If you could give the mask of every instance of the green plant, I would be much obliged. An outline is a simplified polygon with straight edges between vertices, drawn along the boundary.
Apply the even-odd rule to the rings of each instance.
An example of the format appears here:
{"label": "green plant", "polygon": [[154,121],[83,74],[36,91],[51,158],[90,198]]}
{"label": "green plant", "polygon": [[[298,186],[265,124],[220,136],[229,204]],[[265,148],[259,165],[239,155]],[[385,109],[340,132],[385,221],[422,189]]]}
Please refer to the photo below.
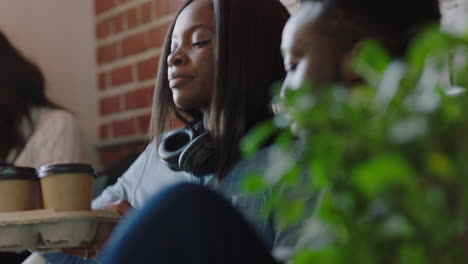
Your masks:
{"label": "green plant", "polygon": [[[243,140],[243,150],[246,155],[252,155],[256,147],[276,131],[280,131],[275,143],[285,150],[296,153],[290,161],[285,163],[286,173],[279,176],[259,175],[250,177],[245,185],[252,191],[278,190],[272,192],[266,208],[277,213],[285,226],[306,220],[304,235],[317,227],[327,229],[327,242],[318,248],[305,242],[295,255],[294,263],[397,263],[405,264],[430,263],[463,263],[468,257],[468,97],[463,94],[449,97],[446,86],[439,79],[447,73],[448,59],[456,54],[463,62],[452,68],[452,77],[460,87],[468,87],[468,63],[463,63],[467,53],[468,36],[457,37],[442,33],[437,27],[431,27],[420,34],[412,43],[405,59],[394,61],[377,42],[370,40],[363,46],[353,63],[354,70],[363,77],[364,82],[356,87],[346,88],[339,85],[320,87],[307,83],[300,90],[288,92],[283,102],[288,117],[280,116],[260,126]],[[307,211],[306,197],[319,191],[323,193],[320,207],[312,217]],[[299,141],[294,139],[291,126],[300,134]],[[304,170],[310,176],[305,184],[301,177]]]}

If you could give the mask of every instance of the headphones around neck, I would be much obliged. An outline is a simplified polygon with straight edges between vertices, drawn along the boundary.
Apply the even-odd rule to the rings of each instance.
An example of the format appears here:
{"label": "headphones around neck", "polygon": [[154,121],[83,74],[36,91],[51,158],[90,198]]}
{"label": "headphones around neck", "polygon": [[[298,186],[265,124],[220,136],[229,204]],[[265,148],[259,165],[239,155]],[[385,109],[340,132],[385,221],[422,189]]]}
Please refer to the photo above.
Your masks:
{"label": "headphones around neck", "polygon": [[158,151],[161,158],[173,171],[186,171],[197,177],[203,177],[215,172],[217,165],[215,145],[210,135],[204,131],[203,124],[204,123],[200,122],[194,125],[186,127],[169,133],[161,140]]}

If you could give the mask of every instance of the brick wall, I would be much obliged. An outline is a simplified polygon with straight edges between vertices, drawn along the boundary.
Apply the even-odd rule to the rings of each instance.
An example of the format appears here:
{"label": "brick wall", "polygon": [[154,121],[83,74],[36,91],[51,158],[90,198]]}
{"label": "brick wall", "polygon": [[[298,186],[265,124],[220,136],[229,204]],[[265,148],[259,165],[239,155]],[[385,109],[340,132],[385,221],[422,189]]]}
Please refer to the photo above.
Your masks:
{"label": "brick wall", "polygon": [[[157,64],[165,34],[175,12],[183,2],[183,0],[95,0],[96,62],[98,66],[97,76],[99,93],[98,103],[99,137],[101,142],[98,146],[100,161],[104,167],[134,151],[141,151],[146,141],[151,109],[151,101],[154,90],[154,82],[157,72]],[[296,5],[297,0],[281,0],[292,10]],[[175,127],[179,124],[172,119],[171,124]]]}

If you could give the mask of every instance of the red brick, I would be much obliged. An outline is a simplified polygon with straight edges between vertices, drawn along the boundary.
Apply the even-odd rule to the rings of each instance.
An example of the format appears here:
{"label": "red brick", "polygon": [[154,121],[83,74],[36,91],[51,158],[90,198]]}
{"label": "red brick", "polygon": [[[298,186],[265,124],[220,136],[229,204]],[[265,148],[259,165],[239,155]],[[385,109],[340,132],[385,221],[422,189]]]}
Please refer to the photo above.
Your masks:
{"label": "red brick", "polygon": [[170,8],[169,1],[173,1],[171,0],[153,0],[153,2],[155,9],[155,16],[156,18],[160,18],[171,13]]}
{"label": "red brick", "polygon": [[127,56],[139,53],[144,51],[147,49],[147,45],[145,39],[145,33],[138,33],[123,40],[122,45],[122,52],[123,56]]}
{"label": "red brick", "polygon": [[132,0],[119,0],[119,4],[123,4],[131,1]]}
{"label": "red brick", "polygon": [[103,116],[109,115],[114,113],[118,113],[120,110],[120,96],[118,95],[116,96],[114,96],[100,99],[99,104],[100,111],[100,115]]}
{"label": "red brick", "polygon": [[99,81],[99,90],[105,90],[107,87],[107,77],[106,73],[100,73],[98,77]]}
{"label": "red brick", "polygon": [[119,33],[123,30],[123,24],[124,16],[123,14],[119,14],[117,15],[116,15],[111,18],[113,25],[113,32],[114,34]]}
{"label": "red brick", "polygon": [[117,49],[117,43],[111,43],[113,44],[103,45],[105,46],[98,47],[97,54],[97,56],[98,64],[102,64],[113,61],[118,58]]}
{"label": "red brick", "polygon": [[131,81],[133,81],[132,65],[128,65],[123,67],[112,70],[111,75],[111,86],[115,86],[131,82]]}
{"label": "red brick", "polygon": [[102,13],[111,9],[115,6],[115,4],[114,0],[95,0],[95,14],[97,15]]}
{"label": "red brick", "polygon": [[146,145],[145,143],[135,143],[131,144],[125,144],[123,145],[104,148],[99,150],[99,156],[101,164],[105,167],[107,167],[113,163],[122,159],[129,155],[130,153],[135,152],[141,153],[145,149]]}
{"label": "red brick", "polygon": [[138,19],[137,8],[133,8],[129,10],[126,13],[127,29],[132,28],[138,25]]}
{"label": "red brick", "polygon": [[152,102],[152,98],[154,90],[154,86],[149,86],[151,87],[147,87],[141,88],[137,90],[131,91],[125,94],[125,108],[126,110],[130,110],[139,108],[143,108],[151,106]]}
{"label": "red brick", "polygon": [[169,0],[169,11],[172,12],[178,11],[182,6],[185,1],[186,0]]}
{"label": "red brick", "polygon": [[115,162],[115,155],[112,151],[105,149],[106,150],[101,150],[99,151],[99,155],[100,163],[105,167],[109,166],[114,160]]}
{"label": "red brick", "polygon": [[161,47],[164,42],[164,40],[170,24],[169,23],[165,23],[167,24],[160,25],[151,29],[148,34],[149,34],[149,46],[152,47]]}
{"label": "red brick", "polygon": [[153,57],[149,59],[148,59],[137,64],[138,78],[139,81],[151,79],[156,77],[159,59],[159,57]]}
{"label": "red brick", "polygon": [[100,39],[104,38],[108,36],[112,33],[112,21],[109,19],[107,19],[100,22],[96,25],[96,36],[99,40]]}
{"label": "red brick", "polygon": [[109,136],[109,126],[106,124],[101,124],[99,127],[99,137],[101,140],[105,140],[109,138],[110,134]]}
{"label": "red brick", "polygon": [[144,114],[146,115],[139,116],[137,119],[138,129],[140,133],[148,133],[149,131],[150,124],[151,118],[151,114]]}
{"label": "red brick", "polygon": [[120,137],[131,136],[136,134],[136,124],[135,119],[128,119],[126,120],[122,120],[113,122],[112,125],[112,133],[114,137]]}
{"label": "red brick", "polygon": [[147,145],[145,142],[141,142],[143,143],[135,143],[126,145],[124,148],[128,156],[131,152],[135,152],[142,153],[145,149]]}
{"label": "red brick", "polygon": [[146,2],[148,3],[145,3],[140,6],[140,10],[141,22],[143,24],[145,24],[151,21],[152,19],[152,7],[151,2]]}

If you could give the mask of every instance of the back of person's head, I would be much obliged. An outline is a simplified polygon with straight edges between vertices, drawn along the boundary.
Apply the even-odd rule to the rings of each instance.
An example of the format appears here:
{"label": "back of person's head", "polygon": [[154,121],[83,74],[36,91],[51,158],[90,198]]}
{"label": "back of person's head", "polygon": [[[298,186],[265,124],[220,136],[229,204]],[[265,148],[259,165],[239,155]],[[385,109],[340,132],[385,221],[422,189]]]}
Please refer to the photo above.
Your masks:
{"label": "back of person's head", "polygon": [[[272,116],[269,104],[271,99],[270,94],[270,88],[273,83],[282,79],[285,75],[280,48],[282,30],[289,17],[289,13],[279,0],[237,0],[233,1],[219,0],[210,0],[213,7],[214,21],[213,43],[214,59],[214,87],[209,107],[209,117],[204,120],[206,129],[212,137],[217,147],[218,162],[218,176],[222,177],[238,157],[238,144],[241,137],[257,123]],[[203,119],[202,113],[194,109],[181,109],[175,105],[167,76],[168,70],[167,58],[171,52],[171,36],[174,29],[175,21],[169,29],[161,55],[154,99],[152,124],[154,137],[158,141],[166,127],[166,119],[170,113],[175,113],[180,119],[198,122]],[[189,5],[196,0],[189,0],[182,7],[176,17]]]}
{"label": "back of person's head", "polygon": [[23,56],[10,42],[5,35],[0,32],[0,76],[1,106],[9,105],[10,107],[17,106],[19,112],[24,111],[33,106],[40,106],[49,104],[45,94],[45,83],[44,78],[39,68]]}
{"label": "back of person's head", "polygon": [[322,15],[318,18],[317,23],[323,23],[324,27],[321,30],[330,34],[338,34],[342,36],[342,41],[351,45],[364,39],[373,38],[378,40],[395,56],[400,56],[404,55],[408,44],[421,27],[435,22],[439,22],[441,17],[440,13],[438,0],[398,0],[386,1],[364,0],[311,0],[306,2],[316,2],[323,3],[323,10]]}
{"label": "back of person's head", "polygon": [[5,35],[0,32],[0,128],[0,159],[6,159],[6,156],[11,149],[23,147],[26,139],[24,139],[20,130],[20,125],[25,117],[30,123],[30,112],[32,107],[49,106],[54,106],[46,97],[45,92],[45,83],[44,78],[39,68],[24,57],[10,42]]}

